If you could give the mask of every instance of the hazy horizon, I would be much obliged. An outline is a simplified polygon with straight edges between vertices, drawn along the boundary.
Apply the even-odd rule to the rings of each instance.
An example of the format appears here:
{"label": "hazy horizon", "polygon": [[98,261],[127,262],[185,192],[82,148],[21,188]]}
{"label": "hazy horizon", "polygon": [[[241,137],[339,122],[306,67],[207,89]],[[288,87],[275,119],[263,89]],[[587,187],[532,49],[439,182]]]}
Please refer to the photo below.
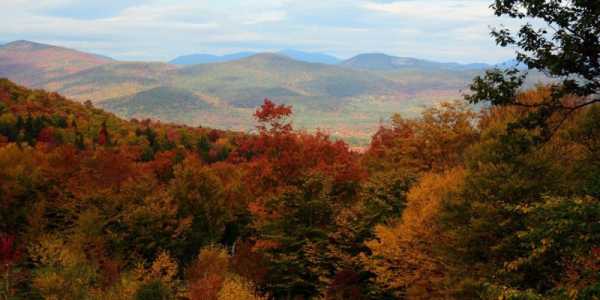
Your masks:
{"label": "hazy horizon", "polygon": [[[200,53],[220,55],[244,51],[263,52],[274,52],[284,49],[294,49],[299,51],[325,53],[344,59],[363,53],[383,53],[394,56],[409,57],[445,62],[476,63],[496,63],[513,57],[512,50],[496,47],[489,35],[489,27],[499,25],[501,20],[494,16],[487,0],[434,0],[426,2],[414,0],[332,0],[327,2],[310,0],[299,3],[288,0],[256,0],[252,1],[230,0],[217,2],[182,0],[92,0],[88,1],[64,0],[17,0],[0,3],[0,34],[4,43],[16,40],[27,40],[71,48],[108,56],[121,60],[167,61],[179,56]],[[503,19],[504,26],[512,24]]]}
{"label": "hazy horizon", "polygon": [[[476,61],[468,61],[464,62],[460,61],[445,61],[426,58],[415,56],[398,56],[381,51],[377,52],[371,52],[357,53],[348,57],[341,57],[327,52],[311,51],[305,51],[294,48],[286,48],[284,49],[262,50],[241,50],[232,52],[222,53],[199,52],[189,53],[183,53],[174,57],[162,60],[146,60],[149,62],[162,62],[169,63],[174,60],[184,57],[202,55],[210,55],[218,57],[225,57],[229,55],[246,54],[254,55],[267,53],[284,55],[286,54],[281,52],[292,51],[298,51],[305,54],[326,55],[337,59],[341,62],[351,59],[360,55],[384,55],[404,58],[419,59],[433,62],[446,63],[474,64],[485,63],[492,65],[506,62],[512,60],[512,58],[508,58],[503,60],[490,62]],[[33,40],[20,39],[8,41],[0,40],[0,46],[18,42],[24,42],[35,43],[64,48],[84,52],[109,58],[119,61],[127,62],[140,61],[145,61],[138,59],[120,59],[104,53],[100,53],[71,47],[65,45],[45,43],[39,41]]]}

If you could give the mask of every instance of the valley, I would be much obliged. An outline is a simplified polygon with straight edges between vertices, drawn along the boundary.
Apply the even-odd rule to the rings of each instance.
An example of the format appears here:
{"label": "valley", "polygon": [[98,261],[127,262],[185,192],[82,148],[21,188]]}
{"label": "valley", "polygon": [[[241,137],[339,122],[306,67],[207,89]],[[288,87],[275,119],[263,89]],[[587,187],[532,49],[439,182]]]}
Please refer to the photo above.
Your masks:
{"label": "valley", "polygon": [[394,111],[406,116],[415,116],[425,107],[439,102],[458,98],[472,78],[490,66],[483,64],[471,64],[441,63],[410,58],[401,58],[380,54],[362,54],[347,60],[339,60],[324,54],[285,50],[275,53],[258,53],[246,52],[223,56],[191,55],[174,59],[171,63],[149,62],[123,62],[100,56],[60,47],[18,40],[0,47],[0,75],[27,86],[58,92],[80,102],[91,101],[95,106],[109,110],[124,118],[151,119],[197,126],[212,127],[246,132],[254,130],[252,114],[265,98],[293,106],[295,113],[293,121],[298,128],[309,131],[320,130],[357,146],[366,145],[374,132]]}

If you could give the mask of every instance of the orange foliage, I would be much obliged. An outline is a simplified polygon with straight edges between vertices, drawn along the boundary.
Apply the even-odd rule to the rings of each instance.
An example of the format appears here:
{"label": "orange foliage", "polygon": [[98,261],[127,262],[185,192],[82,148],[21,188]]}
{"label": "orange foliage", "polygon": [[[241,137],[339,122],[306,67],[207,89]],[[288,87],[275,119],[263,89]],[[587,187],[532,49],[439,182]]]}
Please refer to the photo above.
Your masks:
{"label": "orange foliage", "polygon": [[465,172],[461,169],[453,169],[443,174],[428,174],[423,177],[418,184],[409,191],[407,198],[407,206],[401,218],[396,224],[389,226],[380,225],[375,228],[377,239],[366,243],[373,255],[363,258],[368,268],[377,275],[376,280],[381,284],[393,290],[400,291],[406,289],[410,299],[428,299],[436,294],[436,290],[445,278],[447,266],[436,249],[448,242],[449,237],[444,235],[438,225],[438,216],[445,201],[450,201],[462,188]]}
{"label": "orange foliage", "polygon": [[[391,128],[383,127],[374,135],[370,149],[366,152],[365,161],[373,169],[395,169],[400,168],[417,172],[433,170],[440,171],[461,164],[464,150],[478,139],[478,132],[475,121],[476,115],[464,104],[456,102],[441,103],[439,107],[428,108],[422,114],[420,119],[405,119],[398,115],[394,116]],[[387,165],[381,165],[383,161]]]}
{"label": "orange foliage", "polygon": [[190,300],[218,300],[218,294],[222,287],[223,283],[225,279],[222,275],[216,274],[210,274],[195,281],[193,281],[190,287]]}
{"label": "orange foliage", "polygon": [[260,124],[258,128],[261,132],[265,132],[267,129],[266,123],[270,125],[270,130],[272,133],[283,132],[281,133],[289,132],[292,128],[290,124],[283,123],[284,119],[292,115],[292,110],[290,106],[281,105],[277,105],[268,99],[264,99],[264,102],[259,109],[257,109],[254,115]]}

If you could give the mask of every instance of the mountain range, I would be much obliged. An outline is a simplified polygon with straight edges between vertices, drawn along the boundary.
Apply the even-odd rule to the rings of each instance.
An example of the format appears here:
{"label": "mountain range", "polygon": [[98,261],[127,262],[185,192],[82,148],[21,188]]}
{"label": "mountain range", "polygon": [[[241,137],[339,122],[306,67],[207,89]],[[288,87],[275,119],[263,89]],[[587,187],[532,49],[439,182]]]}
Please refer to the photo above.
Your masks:
{"label": "mountain range", "polygon": [[[307,52],[291,49],[285,49],[274,53],[283,56],[296,60],[311,63],[316,63],[332,65],[337,65],[360,69],[386,71],[411,68],[422,69],[440,69],[457,70],[484,69],[493,67],[493,65],[482,63],[461,64],[457,63],[445,63],[406,57],[396,57],[381,53],[372,53],[360,54],[346,60],[341,59],[325,53],[311,52]],[[184,66],[235,61],[241,59],[260,54],[260,52],[239,52],[225,55],[201,54],[193,54],[178,57],[168,62],[172,64]],[[507,62],[503,62],[497,65],[508,65],[514,63],[512,60]]]}
{"label": "mountain range", "polygon": [[[186,66],[190,65],[214,63],[234,61],[256,55],[261,53],[258,52],[240,52],[226,55],[200,54],[194,54],[177,57],[169,62],[171,64]],[[285,49],[275,53],[277,54],[301,61],[313,63],[331,64],[332,65],[340,63],[342,61],[334,56],[323,53],[307,52],[290,49]]]}
{"label": "mountain range", "polygon": [[367,54],[361,54],[341,62],[340,65],[346,67],[369,70],[386,71],[406,70],[410,69],[419,70],[433,70],[437,69],[444,70],[477,70],[486,69],[492,67],[491,65],[480,63],[465,64],[453,63],[443,63],[420,59],[405,57],[397,57],[379,53],[369,53]]}
{"label": "mountain range", "polygon": [[55,91],[80,101],[90,100],[95,105],[127,118],[151,118],[166,121],[239,130],[251,130],[253,126],[252,113],[265,97],[277,102],[293,105],[295,113],[294,122],[296,126],[310,130],[319,128],[354,142],[367,139],[379,125],[380,121],[389,117],[391,113],[415,114],[424,106],[444,100],[460,98],[461,92],[475,76],[491,66],[483,64],[443,63],[412,58],[395,57],[382,54],[362,54],[344,61],[322,53],[310,53],[293,50],[283,50],[277,53],[259,53],[245,52],[222,56],[198,55],[179,57],[169,63],[151,62],[120,62],[107,57],[66,48],[24,41],[17,41],[0,46],[0,77],[5,77],[27,86]]}

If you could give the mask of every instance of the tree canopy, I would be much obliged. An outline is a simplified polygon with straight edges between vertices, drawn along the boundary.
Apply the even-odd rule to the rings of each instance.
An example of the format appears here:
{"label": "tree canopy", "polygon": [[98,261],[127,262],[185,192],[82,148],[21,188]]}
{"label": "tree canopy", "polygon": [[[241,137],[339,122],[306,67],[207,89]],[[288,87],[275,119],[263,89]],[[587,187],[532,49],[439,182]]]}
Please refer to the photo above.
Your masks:
{"label": "tree canopy", "polygon": [[488,102],[494,105],[517,105],[532,108],[530,114],[518,122],[522,127],[543,129],[543,135],[547,137],[563,124],[565,119],[578,109],[600,102],[600,3],[595,1],[547,0],[496,0],[491,6],[497,16],[505,16],[522,21],[521,27],[516,31],[503,27],[494,29],[491,34],[499,46],[515,48],[517,52],[516,60],[531,70],[536,70],[555,80],[548,96],[533,102],[520,101],[517,96],[526,76],[516,67],[505,70],[497,69],[486,72],[484,76],[476,77],[471,86],[472,94],[465,96],[471,103]]}

